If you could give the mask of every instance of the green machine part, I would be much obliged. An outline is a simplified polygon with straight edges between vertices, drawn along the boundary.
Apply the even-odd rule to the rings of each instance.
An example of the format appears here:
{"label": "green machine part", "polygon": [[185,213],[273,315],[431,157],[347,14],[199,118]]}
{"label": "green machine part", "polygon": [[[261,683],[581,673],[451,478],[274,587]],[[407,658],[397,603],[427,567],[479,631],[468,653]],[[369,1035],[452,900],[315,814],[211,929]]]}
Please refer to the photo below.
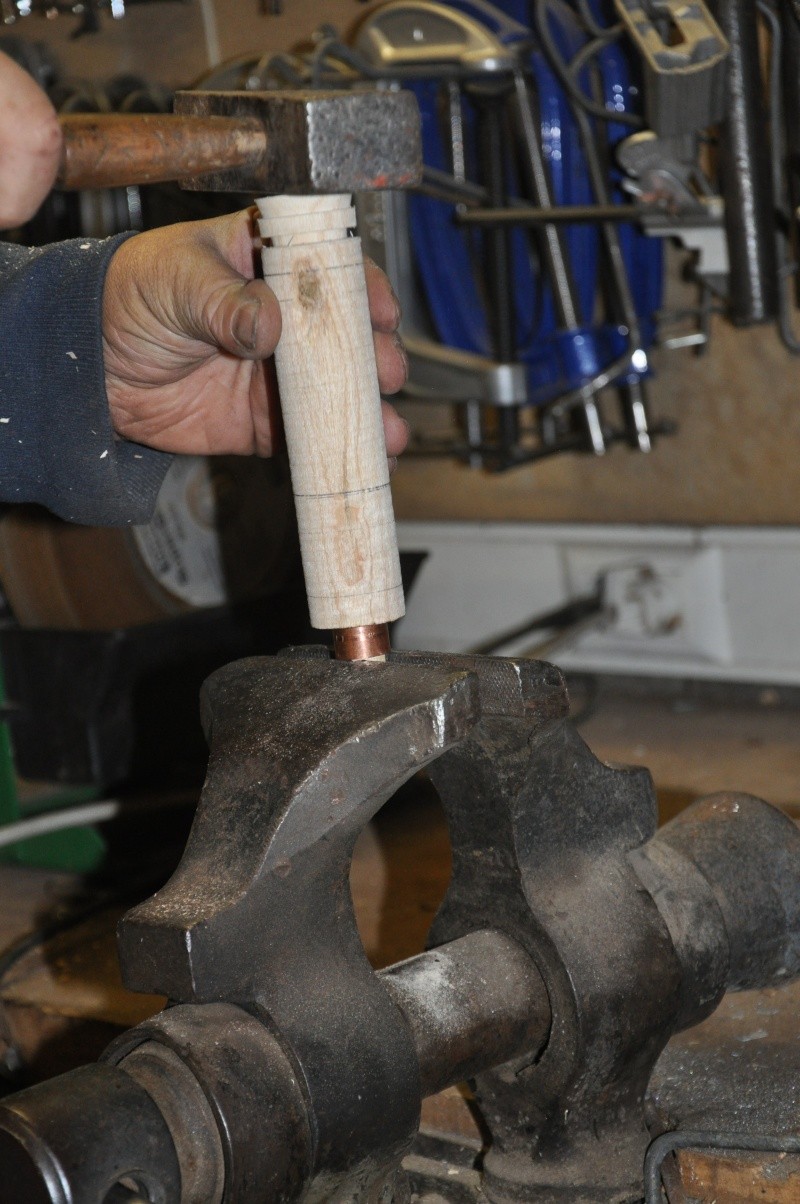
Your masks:
{"label": "green machine part", "polygon": [[[107,850],[106,842],[95,827],[83,825],[31,837],[0,848],[0,862],[80,873],[90,872],[102,864]],[[0,719],[0,835],[4,827],[43,813],[90,801],[98,797],[98,790],[92,786],[38,791],[28,797],[21,797],[14,761],[12,738],[8,722]],[[2,671],[0,667],[0,707],[5,706],[6,698]]]}

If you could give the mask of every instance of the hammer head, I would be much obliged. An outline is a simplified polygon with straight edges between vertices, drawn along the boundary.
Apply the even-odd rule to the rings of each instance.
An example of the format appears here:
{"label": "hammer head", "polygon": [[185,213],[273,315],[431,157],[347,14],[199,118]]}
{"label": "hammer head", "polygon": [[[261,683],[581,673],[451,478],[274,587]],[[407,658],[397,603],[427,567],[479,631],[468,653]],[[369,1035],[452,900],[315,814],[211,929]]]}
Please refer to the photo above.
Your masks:
{"label": "hammer head", "polygon": [[182,186],[194,190],[284,194],[343,193],[410,186],[420,181],[422,166],[419,110],[412,92],[360,89],[351,91],[295,90],[265,92],[221,92],[207,91],[177,92],[174,112],[185,115],[259,118],[266,131],[266,152],[260,165],[223,170],[195,178]]}

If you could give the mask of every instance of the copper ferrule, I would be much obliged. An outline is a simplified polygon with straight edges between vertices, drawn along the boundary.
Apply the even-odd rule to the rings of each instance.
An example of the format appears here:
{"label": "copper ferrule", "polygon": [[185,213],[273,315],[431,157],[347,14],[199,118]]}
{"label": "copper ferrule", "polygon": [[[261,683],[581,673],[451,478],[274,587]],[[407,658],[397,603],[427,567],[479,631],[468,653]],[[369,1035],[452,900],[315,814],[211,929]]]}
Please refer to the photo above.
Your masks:
{"label": "copper ferrule", "polygon": [[390,650],[389,628],[387,624],[373,624],[333,630],[334,659],[352,661],[385,658]]}

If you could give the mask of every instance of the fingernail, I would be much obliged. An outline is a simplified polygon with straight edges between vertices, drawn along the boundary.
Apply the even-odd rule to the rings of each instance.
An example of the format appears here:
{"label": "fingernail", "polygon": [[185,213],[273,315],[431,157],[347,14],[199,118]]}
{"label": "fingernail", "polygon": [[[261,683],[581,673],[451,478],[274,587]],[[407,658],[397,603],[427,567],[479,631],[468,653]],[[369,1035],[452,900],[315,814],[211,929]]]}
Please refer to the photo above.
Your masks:
{"label": "fingernail", "polygon": [[398,458],[395,456],[388,458],[388,463],[389,473],[390,477],[395,471],[398,465]]}
{"label": "fingernail", "polygon": [[408,353],[402,338],[399,333],[395,333],[393,337],[394,346],[401,356],[404,364],[406,379],[408,376],[410,367]]}
{"label": "fingernail", "polygon": [[244,351],[254,351],[257,344],[257,337],[258,323],[261,305],[259,300],[250,300],[238,308],[233,321],[232,332],[235,340]]}

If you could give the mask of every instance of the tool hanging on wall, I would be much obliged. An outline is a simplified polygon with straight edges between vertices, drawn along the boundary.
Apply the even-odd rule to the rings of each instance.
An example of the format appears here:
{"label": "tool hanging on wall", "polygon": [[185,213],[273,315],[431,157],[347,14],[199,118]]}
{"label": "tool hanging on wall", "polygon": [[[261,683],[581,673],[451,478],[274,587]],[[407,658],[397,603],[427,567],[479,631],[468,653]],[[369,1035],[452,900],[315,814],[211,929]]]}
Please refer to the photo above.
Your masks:
{"label": "tool hanging on wall", "polygon": [[[596,217],[620,198],[607,164],[607,148],[625,131],[624,120],[635,120],[636,102],[629,66],[613,38],[592,39],[567,7],[549,8],[532,29],[525,5],[458,2],[445,5],[394,1],[365,18],[354,40],[359,59],[372,72],[398,78],[416,91],[422,107],[426,173],[422,194],[409,198],[407,223],[389,231],[389,239],[411,239],[415,274],[424,288],[424,304],[409,302],[412,280],[401,275],[399,292],[410,315],[411,398],[452,399],[463,405],[469,462],[502,469],[568,449],[603,453],[611,442],[622,440],[641,451],[649,451],[655,433],[646,402],[647,355],[661,294],[661,246],[637,231]],[[571,87],[589,89],[595,66],[607,121],[589,124],[547,58],[550,45],[569,58],[578,57],[584,64]],[[610,384],[618,390],[621,423],[598,398]],[[415,450],[434,452],[431,443]]]}
{"label": "tool hanging on wall", "polygon": [[[795,223],[784,193],[795,160],[784,152],[791,114],[795,66],[785,52],[798,28],[791,4],[681,4],[670,1],[637,7],[624,0],[552,0],[531,5],[520,0],[459,0],[438,4],[395,1],[367,17],[356,40],[357,56],[330,38],[324,46],[327,66],[405,79],[422,98],[427,163],[423,190],[439,201],[411,198],[408,207],[391,206],[381,216],[387,242],[404,243],[410,229],[423,296],[410,277],[403,299],[412,318],[410,400],[453,399],[463,411],[462,434],[416,448],[429,454],[462,453],[471,463],[503,466],[560,450],[601,450],[618,437],[646,451],[654,435],[644,394],[649,368],[648,350],[661,325],[663,346],[704,348],[709,338],[709,312],[724,310],[737,325],[778,319],[786,348],[797,351],[785,281],[797,274],[786,244]],[[528,79],[529,109],[521,159],[507,133],[504,193],[481,176],[477,116],[465,80],[483,64],[483,89],[498,89],[514,55]],[[692,270],[700,288],[695,330],[676,336],[659,304],[658,239],[678,237],[693,254]],[[517,456],[508,456],[509,406],[528,427],[531,402],[538,405],[538,441],[515,444]],[[498,355],[497,316],[516,310],[516,356],[510,366]],[[514,175],[514,163],[531,164],[537,141],[544,151],[546,192]],[[617,376],[624,424],[614,427],[606,400],[598,407],[595,396]],[[599,279],[608,325],[576,327],[563,319],[571,311],[596,318]],[[475,238],[493,238],[499,273],[481,271]],[[578,187],[591,187],[582,205],[570,203],[563,190],[576,163]],[[659,186],[641,186],[639,139],[650,136],[648,178]],[[540,232],[532,262],[519,233],[525,226]],[[530,278],[539,279],[544,293],[538,314],[530,300]],[[771,120],[767,123],[761,101],[769,84]],[[759,45],[770,47],[766,73],[756,52]],[[456,222],[473,236],[466,245],[452,226]],[[613,352],[630,355],[627,376]],[[720,170],[705,146],[720,146]],[[626,213],[622,190],[639,199]],[[511,303],[496,304],[503,280]],[[403,266],[403,252],[389,247],[390,257]],[[418,82],[429,62],[430,82]],[[536,196],[549,196],[549,205],[536,205]],[[778,214],[770,196],[782,198]],[[446,346],[431,346],[432,333]],[[502,204],[492,207],[491,188]],[[624,224],[632,215],[639,229]]]}
{"label": "tool hanging on wall", "polygon": [[61,15],[79,17],[78,23],[73,29],[70,36],[74,39],[85,35],[98,33],[101,28],[101,15],[105,13],[114,20],[119,20],[125,17],[127,4],[139,5],[145,3],[163,3],[167,0],[78,0],[0,0],[0,8],[3,24],[10,25],[35,15],[39,15],[51,20]]}
{"label": "tool hanging on wall", "polygon": [[[737,5],[716,6],[719,25],[703,0],[687,8],[672,0],[640,12],[626,0],[452,1],[394,0],[369,12],[349,46],[328,25],[319,29],[308,54],[246,55],[212,72],[206,86],[252,88],[330,83],[349,87],[354,79],[402,81],[415,89],[423,107],[426,168],[424,184],[406,207],[393,201],[367,224],[383,226],[384,244],[394,264],[409,263],[402,244],[411,240],[416,281],[400,276],[412,368],[408,398],[457,403],[461,433],[440,443],[427,437],[412,444],[411,454],[461,454],[472,464],[501,469],[561,451],[601,452],[617,440],[644,452],[670,423],[653,423],[646,397],[652,347],[662,318],[665,345],[703,347],[709,338],[708,313],[725,298],[737,323],[769,319],[780,303],[780,327],[786,346],[794,346],[785,288],[778,294],[775,282],[791,273],[785,233],[774,227],[768,193],[782,194],[783,184],[765,178],[766,125],[758,107],[761,82],[752,39],[737,34]],[[661,309],[661,240],[676,235],[695,253],[700,293],[695,331],[676,337]],[[779,60],[797,21],[789,5],[759,9]],[[729,115],[721,130],[723,198],[718,195],[700,144],[724,110]],[[773,174],[780,173],[783,114],[774,111],[770,128]],[[648,149],[647,183],[636,172],[642,160],[633,130],[657,134]],[[771,65],[771,107],[792,70]],[[681,187],[648,189],[648,182],[673,176]],[[746,19],[751,33],[757,8],[750,5]],[[742,154],[732,143],[745,137]]]}
{"label": "tool hanging on wall", "polygon": [[[449,196],[457,207],[415,196],[410,211],[421,215],[416,225],[393,221],[402,205],[391,201],[376,222],[367,214],[366,227],[383,226],[384,248],[395,264],[408,259],[404,247],[409,239],[427,295],[421,303],[399,277],[412,367],[410,393],[437,399],[452,397],[465,407],[470,462],[503,468],[561,450],[602,450],[616,438],[647,451],[655,434],[647,414],[643,379],[650,372],[645,350],[653,336],[652,316],[660,294],[660,246],[628,228],[618,233],[606,225],[639,215],[639,208],[616,205],[603,180],[604,165],[596,164],[590,186],[576,131],[572,143],[558,132],[575,126],[566,94],[541,54],[534,56],[549,87],[547,111],[540,115],[545,144],[535,130],[536,91],[528,80],[532,30],[483,1],[463,4],[391,3],[370,13],[352,45],[344,44],[329,25],[318,29],[309,54],[246,56],[210,73],[205,87],[352,86],[353,80],[398,81],[415,89],[423,105],[427,164],[421,192]],[[613,111],[612,134],[621,123],[619,96],[634,93],[627,66],[617,47],[601,37],[604,86]],[[520,129],[517,140],[534,204],[516,197],[522,186],[506,163],[506,112],[510,108]],[[464,176],[473,136],[471,113],[479,108],[483,162],[494,165],[486,187]],[[451,152],[460,163],[457,180],[438,136],[438,94],[442,78],[447,79]],[[601,254],[611,263],[603,285],[609,293],[609,320],[595,329],[584,317],[594,310]],[[596,392],[617,379],[622,423],[598,414]],[[444,348],[429,339],[421,346],[414,318],[428,304]],[[484,269],[476,281],[471,250],[477,239],[485,243]],[[542,444],[532,447],[523,428],[541,419]],[[545,231],[541,241],[520,230],[509,236],[507,221]],[[600,252],[596,234],[575,223],[602,219]],[[574,48],[582,46],[576,21],[571,18]],[[535,154],[544,170],[524,166]],[[547,219],[553,213],[560,229],[552,230]],[[490,207],[490,192],[505,208]],[[481,292],[492,298],[484,311]],[[575,209],[560,201],[575,197]],[[535,266],[539,254],[548,271]],[[471,96],[454,101],[468,87]]]}

